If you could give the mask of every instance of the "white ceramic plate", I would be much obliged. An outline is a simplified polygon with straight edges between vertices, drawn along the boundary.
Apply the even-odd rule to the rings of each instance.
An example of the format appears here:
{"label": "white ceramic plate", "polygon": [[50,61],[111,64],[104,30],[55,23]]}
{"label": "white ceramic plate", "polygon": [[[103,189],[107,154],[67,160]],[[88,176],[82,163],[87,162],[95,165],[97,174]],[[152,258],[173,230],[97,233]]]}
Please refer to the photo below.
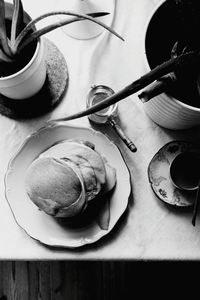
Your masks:
{"label": "white ceramic plate", "polygon": [[[46,245],[57,247],[67,247],[72,248],[95,242],[105,235],[109,233],[125,210],[127,206],[131,188],[129,171],[117,146],[112,143],[106,136],[101,133],[88,128],[67,126],[63,123],[56,123],[52,125],[42,128],[27,138],[18,152],[10,161],[5,177],[5,189],[6,197],[11,209],[16,222],[28,235]],[[90,224],[84,227],[78,228],[69,228],[58,223],[56,219],[39,210],[35,204],[30,200],[25,190],[24,182],[26,170],[31,163],[42,153],[55,144],[61,141],[74,138],[85,139],[95,144],[95,148],[104,156],[110,165],[115,167],[116,171],[117,183],[110,199],[110,218],[108,228],[103,230],[95,220]]]}

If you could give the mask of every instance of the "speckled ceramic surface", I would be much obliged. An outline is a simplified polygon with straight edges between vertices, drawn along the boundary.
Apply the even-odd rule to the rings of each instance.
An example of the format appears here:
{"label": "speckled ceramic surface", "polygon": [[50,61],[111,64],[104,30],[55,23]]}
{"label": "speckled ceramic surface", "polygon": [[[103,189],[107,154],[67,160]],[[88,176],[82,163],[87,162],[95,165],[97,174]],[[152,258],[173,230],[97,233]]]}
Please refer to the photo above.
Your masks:
{"label": "speckled ceramic surface", "polygon": [[154,156],[151,161],[148,168],[148,173],[149,181],[153,190],[160,200],[172,205],[180,206],[184,207],[193,205],[196,193],[196,191],[184,191],[179,189],[174,186],[171,180],[170,175],[170,165],[174,158],[179,154],[186,151],[191,151],[196,153],[200,153],[200,146],[194,144],[190,142],[184,141],[172,141],[163,146]]}

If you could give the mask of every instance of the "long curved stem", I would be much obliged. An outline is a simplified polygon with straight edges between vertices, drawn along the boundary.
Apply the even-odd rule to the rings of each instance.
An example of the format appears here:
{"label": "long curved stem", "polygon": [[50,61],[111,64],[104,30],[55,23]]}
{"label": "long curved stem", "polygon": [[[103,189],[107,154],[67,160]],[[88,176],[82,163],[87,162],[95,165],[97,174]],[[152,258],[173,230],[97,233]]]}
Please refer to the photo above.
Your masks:
{"label": "long curved stem", "polygon": [[175,58],[172,58],[169,60],[156,67],[123,89],[89,108],[69,116],[53,120],[53,122],[58,121],[67,121],[76,119],[90,115],[108,107],[139,91],[156,80],[165,75],[171,72],[175,72],[175,71],[187,68],[188,65],[195,64],[200,61],[200,53],[190,52],[191,53],[186,53],[179,56]]}

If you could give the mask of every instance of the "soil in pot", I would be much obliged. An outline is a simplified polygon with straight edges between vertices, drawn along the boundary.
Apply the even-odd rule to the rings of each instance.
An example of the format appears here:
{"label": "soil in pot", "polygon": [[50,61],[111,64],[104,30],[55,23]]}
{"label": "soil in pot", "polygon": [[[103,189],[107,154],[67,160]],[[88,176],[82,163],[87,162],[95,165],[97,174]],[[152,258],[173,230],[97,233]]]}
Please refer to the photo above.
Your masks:
{"label": "soil in pot", "polygon": [[[33,41],[35,42],[31,43],[21,51],[19,55],[17,55],[15,60],[11,63],[3,62],[0,63],[0,77],[4,77],[9,76],[19,71],[27,65],[33,56],[35,52],[37,44],[37,41]],[[11,26],[11,22],[10,20],[6,20],[6,24],[7,32],[10,32]]]}
{"label": "soil in pot", "polygon": [[[178,39],[182,32],[179,20],[177,14],[177,9],[174,3],[169,1],[166,1],[157,9],[150,21],[146,32],[145,43],[146,56],[150,69],[152,69],[158,65],[171,58],[171,51],[174,44]],[[177,84],[175,89],[170,94],[177,99],[182,102],[195,107],[200,108],[200,97],[198,93],[197,87],[196,80],[193,80],[192,73],[189,77],[190,80],[181,79],[180,84]]]}

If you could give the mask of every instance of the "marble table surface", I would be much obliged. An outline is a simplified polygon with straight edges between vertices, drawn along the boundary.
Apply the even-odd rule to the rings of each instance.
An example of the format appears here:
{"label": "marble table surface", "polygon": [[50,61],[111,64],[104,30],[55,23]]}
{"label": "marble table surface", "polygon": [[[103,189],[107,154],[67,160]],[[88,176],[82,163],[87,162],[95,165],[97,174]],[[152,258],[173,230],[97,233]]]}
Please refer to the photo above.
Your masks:
{"label": "marble table surface", "polygon": [[[120,125],[137,146],[138,150],[136,153],[131,153],[110,128],[102,130],[120,149],[131,175],[132,192],[127,209],[109,234],[97,242],[82,248],[74,249],[67,249],[46,247],[30,237],[16,224],[8,204],[5,198],[4,177],[10,160],[22,144],[27,136],[43,126],[47,121],[66,116],[70,114],[85,108],[86,94],[92,84],[104,84],[110,86],[113,90],[117,91],[130,83],[146,72],[145,62],[144,39],[146,25],[152,12],[160,1],[156,0],[116,0],[112,27],[125,38],[125,43],[105,31],[97,37],[87,40],[74,39],[65,34],[63,30],[59,29],[46,35],[60,50],[66,59],[69,73],[69,85],[66,93],[62,101],[54,110],[39,117],[26,120],[14,120],[1,115],[0,120],[0,237],[1,241],[0,254],[0,259],[5,260],[13,259],[26,260],[63,260],[162,260],[200,260],[200,213],[197,217],[195,228],[191,223],[192,215],[192,209],[178,209],[165,203],[158,199],[152,190],[148,180],[147,169],[152,158],[159,149],[167,143],[174,140],[200,141],[199,128],[180,131],[167,130],[154,123],[144,112],[143,105],[138,98],[137,94],[129,97],[119,103],[119,113]],[[32,1],[24,0],[24,8],[33,17],[45,12],[55,9],[55,0]],[[68,122],[68,124],[78,126],[91,127],[90,123],[86,117]]]}

